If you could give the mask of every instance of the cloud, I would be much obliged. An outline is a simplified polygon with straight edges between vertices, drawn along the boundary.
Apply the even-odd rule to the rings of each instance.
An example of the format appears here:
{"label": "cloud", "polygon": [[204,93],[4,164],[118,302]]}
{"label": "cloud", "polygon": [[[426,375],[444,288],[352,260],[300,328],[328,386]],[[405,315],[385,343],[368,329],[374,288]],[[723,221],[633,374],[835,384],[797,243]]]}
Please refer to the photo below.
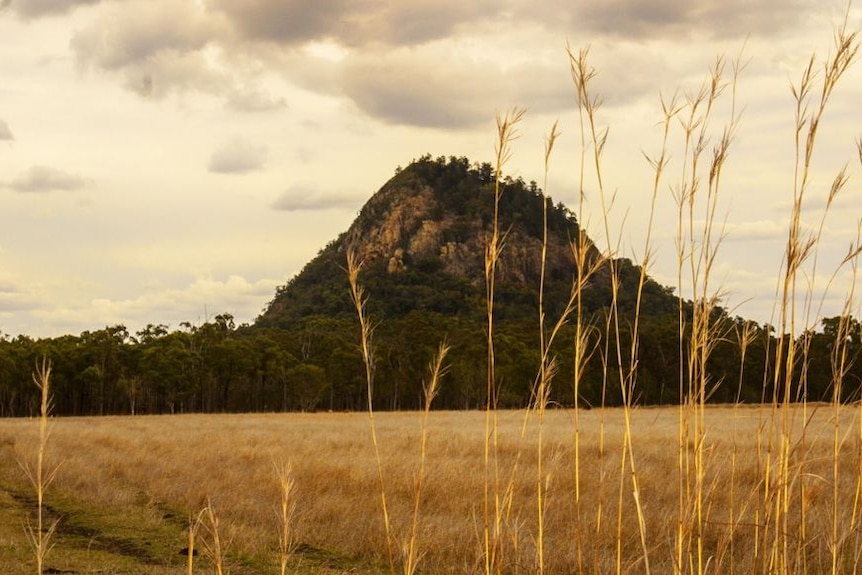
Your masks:
{"label": "cloud", "polygon": [[226,17],[237,34],[245,40],[277,44],[282,46],[297,47],[314,40],[333,39],[347,47],[360,47],[372,45],[411,46],[447,37],[457,30],[470,29],[476,22],[492,20],[500,14],[494,9],[499,5],[491,0],[462,1],[458,0],[413,0],[409,2],[377,0],[321,0],[312,3],[301,0],[216,0],[211,3],[212,8]]}
{"label": "cloud", "polygon": [[468,78],[463,70],[444,70],[442,66],[424,67],[409,59],[387,58],[379,59],[371,57],[352,63],[346,71],[343,88],[346,95],[366,114],[391,124],[449,128],[470,128],[488,118],[491,113],[482,97],[482,92],[492,89],[484,82]]}
{"label": "cloud", "polygon": [[12,141],[15,139],[8,125],[4,120],[0,120],[0,141]]}
{"label": "cloud", "polygon": [[[285,106],[284,99],[255,87],[264,75],[274,73],[286,81],[331,96],[353,98],[360,110],[388,123],[445,127],[478,122],[480,105],[475,97],[490,94],[507,80],[516,85],[518,78],[506,77],[485,62],[469,62],[431,45],[459,31],[474,32],[474,23],[497,20],[502,14],[490,0],[466,3],[459,0],[418,0],[408,3],[373,0],[324,0],[314,3],[291,0],[215,0],[203,6],[189,0],[130,0],[104,5],[90,23],[74,35],[70,44],[79,66],[119,75],[127,88],[143,96],[160,98],[173,92],[196,91],[223,97],[230,108],[242,111],[267,111]],[[321,56],[320,46],[327,46],[326,56],[338,52],[339,58]],[[359,47],[370,52],[349,57]],[[484,108],[483,120],[494,113]],[[403,49],[399,55],[392,56],[393,49]]]}
{"label": "cloud", "polygon": [[363,200],[345,193],[324,193],[312,187],[298,185],[290,188],[280,195],[272,204],[272,208],[276,210],[293,212],[304,211],[327,210],[331,209],[340,210],[356,210]]}
{"label": "cloud", "polygon": [[465,32],[477,28],[479,24],[500,19],[505,16],[505,4],[491,0],[477,0],[470,2],[464,2],[460,0],[419,0],[411,2],[402,2],[395,0],[389,4],[386,19],[370,19],[380,27],[370,28],[371,38],[382,35],[390,45],[409,46],[449,37],[455,32]]}
{"label": "cloud", "polygon": [[228,98],[228,103],[229,107],[235,110],[245,112],[265,112],[285,108],[287,105],[285,98],[278,97],[259,89],[240,89],[232,92]]}
{"label": "cloud", "polygon": [[531,0],[480,0],[469,2],[458,0],[322,0],[312,3],[295,0],[213,0],[210,4],[213,11],[222,14],[238,37],[246,41],[274,44],[284,47],[297,47],[311,41],[329,39],[349,48],[386,47],[414,47],[445,38],[472,35],[478,30],[497,30],[535,23],[556,34],[600,36],[633,40],[702,38],[719,39],[757,35],[775,36],[808,19],[812,13],[824,11],[823,3],[812,0],[703,0],[696,2],[685,0],[611,0],[600,2],[573,2],[569,0],[549,0],[538,6]]}
{"label": "cloud", "polygon": [[271,294],[277,284],[276,280],[262,279],[253,283],[240,275],[231,275],[224,280],[219,280],[208,276],[196,278],[192,283],[186,286],[152,291],[133,298],[118,300],[99,298],[90,301],[90,309],[97,315],[113,321],[126,321],[130,318],[146,319],[146,315],[155,313],[159,317],[171,316],[179,321],[196,319],[187,315],[197,311],[202,314],[205,308],[218,313],[225,311],[231,312],[238,307],[248,308],[250,304],[259,305],[260,298]]}
{"label": "cloud", "polygon": [[[539,8],[529,0],[410,0],[321,0],[311,3],[300,0],[119,0],[102,3],[89,23],[74,35],[70,44],[79,66],[118,75],[127,88],[145,97],[161,98],[170,94],[195,91],[220,97],[233,110],[248,112],[272,111],[286,106],[283,98],[260,88],[262,78],[275,76],[286,83],[328,96],[348,99],[363,113],[388,124],[424,127],[469,129],[487,121],[498,110],[520,104],[534,112],[556,112],[572,105],[572,93],[563,46],[568,37],[577,46],[587,41],[596,47],[594,64],[599,71],[594,89],[608,106],[629,103],[647,94],[655,96],[661,88],[673,89],[702,69],[704,61],[692,62],[694,51],[679,50],[679,42],[715,40],[777,37],[803,20],[834,15],[815,0],[613,0],[591,3],[549,0]],[[62,0],[37,0],[58,6]]]}
{"label": "cloud", "polygon": [[[6,310],[17,311],[10,319],[21,321],[21,311],[28,315],[27,334],[31,336],[49,335],[54,336],[60,333],[79,333],[109,325],[124,324],[132,333],[151,323],[166,323],[174,330],[183,322],[201,323],[217,313],[231,313],[236,317],[237,323],[252,322],[283,280],[267,279],[251,280],[239,275],[229,275],[224,280],[202,275],[186,285],[146,288],[138,295],[127,298],[64,298],[48,297],[26,301],[9,298],[5,300],[0,292],[0,319]],[[9,331],[16,331],[16,326],[10,325]]]}
{"label": "cloud", "polygon": [[111,5],[102,10],[92,22],[73,36],[70,45],[83,64],[93,63],[110,71],[150,59],[161,52],[186,53],[202,49],[217,33],[216,24],[195,6],[194,2],[182,1],[171,3],[170,10],[163,2],[128,2]]}
{"label": "cloud", "polygon": [[33,166],[6,185],[14,191],[24,193],[45,193],[57,191],[77,191],[88,186],[90,182],[81,176],[50,167],[44,166]]}
{"label": "cloud", "polygon": [[434,45],[419,49],[383,52],[371,52],[345,59],[340,89],[365,114],[389,124],[451,129],[469,129],[490,122],[496,110],[508,109],[514,105],[529,108],[533,113],[554,112],[571,106],[573,91],[562,56],[557,64],[538,61],[518,63],[504,68],[497,61],[479,60],[458,55],[457,48]]}
{"label": "cloud", "polygon": [[[19,292],[5,291],[0,291],[0,317],[7,316],[17,313],[24,312],[34,309],[37,305],[35,301],[29,299],[23,294]],[[4,331],[0,324],[0,334]]]}
{"label": "cloud", "polygon": [[354,19],[357,14],[357,8],[367,7],[368,2],[348,0],[321,0],[311,3],[298,0],[216,0],[210,4],[214,10],[222,13],[240,35],[246,39],[297,45],[321,36],[332,34],[346,22]]}
{"label": "cloud", "polygon": [[631,40],[704,38],[709,39],[722,39],[752,35],[764,35],[773,37],[808,19],[813,12],[824,10],[824,4],[811,0],[702,0],[695,2],[684,0],[609,0],[601,2],[572,2],[568,0],[554,0],[542,4],[542,10],[537,10],[533,2],[519,0],[513,10],[519,21],[537,21],[553,30],[564,31],[568,34],[579,32]]}
{"label": "cloud", "polygon": [[233,138],[217,149],[211,156],[208,167],[209,172],[227,174],[242,174],[262,169],[267,155],[266,146],[256,145],[241,138]]}
{"label": "cloud", "polygon": [[47,16],[64,14],[80,6],[97,4],[102,0],[3,0],[0,4],[0,10],[9,8],[24,19],[34,19]]}
{"label": "cloud", "polygon": [[782,240],[786,239],[788,232],[788,223],[786,219],[782,221],[770,220],[763,220],[735,223],[727,223],[725,226],[726,240],[732,242],[743,242],[777,240]]}
{"label": "cloud", "polygon": [[[37,303],[34,297],[32,286],[23,286],[19,281],[8,276],[4,277],[0,275],[0,319],[11,318],[23,312],[27,312],[37,307]],[[7,322],[3,321],[0,325],[0,335],[7,330],[3,328]]]}
{"label": "cloud", "polygon": [[215,64],[218,55],[214,51],[218,39],[225,33],[219,21],[211,17],[195,2],[185,1],[166,3],[155,1],[128,1],[107,6],[91,22],[72,37],[70,45],[79,66],[84,69],[93,68],[123,75],[127,87],[141,95],[161,97],[175,90],[195,90],[207,93],[221,94],[230,89],[233,83],[230,72]]}

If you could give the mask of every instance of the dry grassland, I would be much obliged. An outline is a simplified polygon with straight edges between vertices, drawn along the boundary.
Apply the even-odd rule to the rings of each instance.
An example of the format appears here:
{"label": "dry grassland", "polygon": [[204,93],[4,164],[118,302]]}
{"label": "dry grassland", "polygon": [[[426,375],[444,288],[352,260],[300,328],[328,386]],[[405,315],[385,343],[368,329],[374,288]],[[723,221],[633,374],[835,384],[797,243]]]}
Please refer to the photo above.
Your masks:
{"label": "dry grassland", "polygon": [[[280,491],[274,462],[291,461],[296,485],[293,568],[313,565],[315,557],[326,556],[332,570],[385,570],[385,539],[380,509],[380,491],[367,414],[207,415],[53,419],[46,466],[61,466],[49,492],[72,509],[102,510],[104,514],[124,518],[128,531],[158,533],[167,558],[184,546],[188,521],[211,501],[234,572],[277,572]],[[585,572],[613,573],[620,541],[623,572],[643,572],[643,560],[627,473],[621,469],[623,410],[580,411],[577,428],[573,410],[548,410],[543,423],[545,506],[543,534],[546,572],[567,573],[579,571],[577,549],[582,548],[581,566]],[[419,571],[434,573],[481,572],[485,414],[476,412],[435,412],[430,415],[427,458],[417,542],[423,556]],[[740,573],[761,572],[754,554],[755,537],[764,537],[763,496],[771,413],[767,408],[714,407],[706,410],[705,545],[710,561]],[[805,484],[808,572],[829,572],[828,534],[834,513],[849,526],[860,478],[859,410],[848,406],[840,410],[842,444],[837,460],[833,457],[834,408],[810,406],[793,410],[797,440],[792,461],[806,472],[793,480]],[[633,409],[631,419],[651,570],[657,573],[672,573],[680,497],[691,477],[679,479],[679,408]],[[526,420],[523,412],[498,412],[500,497],[513,493],[504,531],[507,572],[535,572],[536,562],[537,421]],[[406,543],[414,506],[414,486],[419,462],[420,414],[384,413],[375,415],[393,532]],[[31,456],[39,438],[34,420],[0,420],[0,480],[8,493],[25,493],[26,485],[17,461]],[[20,525],[0,531],[6,560],[32,560],[26,552],[8,551]],[[580,516],[576,504],[574,444],[576,429],[579,437]],[[839,476],[840,509],[833,509],[833,465],[836,461],[843,471]],[[623,484],[622,537],[617,537],[621,480]],[[62,552],[54,550],[50,560],[55,565],[64,561]],[[857,532],[846,534],[860,550]],[[64,522],[71,521],[59,513],[61,542]],[[151,557],[152,574],[161,560]],[[89,544],[97,549],[98,533]],[[803,416],[808,422],[803,439]]]}

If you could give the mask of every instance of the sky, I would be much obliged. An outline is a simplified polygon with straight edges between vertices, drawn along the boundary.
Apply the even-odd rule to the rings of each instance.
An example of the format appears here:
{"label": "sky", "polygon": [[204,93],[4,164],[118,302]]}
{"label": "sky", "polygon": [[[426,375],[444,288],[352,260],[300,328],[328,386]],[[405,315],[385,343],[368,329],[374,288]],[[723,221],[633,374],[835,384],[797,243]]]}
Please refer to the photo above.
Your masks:
{"label": "sky", "polygon": [[[614,253],[641,260],[648,226],[653,175],[646,159],[661,148],[662,99],[695,93],[718,57],[727,57],[726,80],[739,53],[744,64],[734,90],[726,90],[712,117],[713,144],[736,110],[741,112],[715,206],[724,233],[710,281],[732,314],[771,323],[793,195],[795,104],[791,90],[814,54],[816,71],[834,50],[833,35],[847,14],[850,30],[862,28],[862,7],[829,0],[473,0],[0,0],[0,334],[52,337],[123,324],[133,333],[148,324],[199,324],[221,313],[232,313],[238,323],[254,321],[281,286],[351,223],[364,203],[402,166],[425,154],[492,161],[496,136],[495,116],[517,106],[526,109],[504,173],[541,184],[554,200],[578,208],[582,148],[579,118],[567,51],[589,48],[589,63],[597,71],[590,90],[603,101],[596,120],[609,131],[601,163]],[[840,313],[854,280],[850,269],[837,264],[857,236],[857,223],[862,214],[862,171],[855,141],[862,135],[862,64],[855,64],[836,87],[821,126],[802,220],[807,229],[817,228],[831,181],[844,165],[850,178],[827,217],[816,264],[805,273],[817,308],[826,316]],[[673,126],[670,160],[657,196],[650,273],[665,284],[677,285],[675,190],[684,170],[681,129]],[[597,184],[587,165],[582,221],[598,245],[607,245]],[[556,120],[561,132],[544,179],[544,141]]]}

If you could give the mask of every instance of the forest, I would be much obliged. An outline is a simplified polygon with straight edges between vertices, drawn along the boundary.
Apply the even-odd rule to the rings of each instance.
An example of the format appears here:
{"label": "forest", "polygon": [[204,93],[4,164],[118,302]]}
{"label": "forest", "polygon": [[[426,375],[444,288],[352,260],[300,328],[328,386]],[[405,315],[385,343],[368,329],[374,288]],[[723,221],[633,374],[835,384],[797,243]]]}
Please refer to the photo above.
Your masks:
{"label": "forest", "polygon": [[[367,409],[364,369],[358,343],[358,323],[350,317],[307,317],[289,330],[236,325],[231,314],[220,314],[198,326],[186,323],[171,331],[164,325],[151,325],[133,334],[121,325],[54,338],[34,339],[24,336],[0,338],[0,417],[37,415],[39,393],[30,376],[43,357],[52,361],[53,414],[67,416],[83,415],[354,410]],[[378,324],[374,333],[375,361],[374,409],[419,409],[422,404],[422,384],[429,378],[428,366],[440,341],[445,340],[453,347],[435,409],[482,409],[485,405],[485,344],[481,319],[426,312],[415,312]],[[717,318],[723,334],[710,357],[711,403],[766,402],[783,399],[773,393],[776,359],[776,339],[773,329],[723,315]],[[670,315],[641,320],[636,405],[678,403],[680,374],[687,366],[680,364],[678,325]],[[499,407],[512,408],[526,406],[539,364],[536,322],[521,318],[500,322],[496,339]],[[800,334],[799,374],[807,374],[801,388],[809,402],[832,399],[832,354],[842,317],[825,318],[819,330]],[[613,354],[604,353],[606,341],[597,325],[591,343],[592,354],[579,387],[578,403],[584,407],[620,404],[619,384],[613,380]],[[566,407],[574,404],[572,345],[564,344],[555,350],[560,370],[553,382],[552,405]],[[844,376],[842,402],[859,399],[860,370],[850,368]],[[859,366],[860,336],[859,321],[850,317],[849,359]],[[569,326],[558,340],[571,342],[573,335]]]}

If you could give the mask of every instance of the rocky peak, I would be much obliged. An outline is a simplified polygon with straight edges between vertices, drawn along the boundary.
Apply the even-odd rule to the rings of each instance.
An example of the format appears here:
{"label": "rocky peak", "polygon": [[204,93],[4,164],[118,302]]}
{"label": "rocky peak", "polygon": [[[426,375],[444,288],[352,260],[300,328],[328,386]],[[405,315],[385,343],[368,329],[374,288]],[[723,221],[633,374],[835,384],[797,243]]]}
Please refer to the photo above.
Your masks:
{"label": "rocky peak", "polygon": [[[353,250],[364,263],[363,280],[378,316],[396,316],[416,311],[431,311],[443,314],[484,313],[485,253],[493,226],[495,182],[490,164],[472,165],[466,158],[432,158],[426,156],[402,169],[368,200],[350,227],[317,255],[304,269],[279,290],[259,319],[261,325],[287,325],[309,315],[339,316],[352,314],[344,270],[347,250]],[[577,273],[570,240],[577,237],[578,227],[573,215],[562,205],[554,206],[533,183],[505,179],[499,207],[499,227],[504,244],[497,267],[497,284],[511,313],[533,316],[542,260],[543,200],[548,206],[548,244],[546,263],[546,285],[549,305],[563,305]]]}
{"label": "rocky peak", "polygon": [[[494,191],[493,181],[485,180],[481,167],[471,166],[463,159],[435,160],[424,158],[400,172],[368,201],[345,235],[341,247],[353,249],[367,265],[383,259],[389,274],[402,273],[418,262],[436,261],[443,272],[467,278],[473,283],[484,282],[484,252],[492,230]],[[542,195],[534,186],[532,190],[520,180],[508,180],[505,185],[501,210],[501,233],[505,233],[505,244],[498,266],[498,280],[520,285],[537,285],[540,270],[542,242],[541,233]],[[578,229],[570,213],[552,205],[549,209],[558,227],[549,236],[547,270],[551,276],[572,278],[575,272],[570,240]],[[507,203],[517,207],[518,213],[505,212]],[[457,180],[457,189],[454,194],[450,186]]]}

